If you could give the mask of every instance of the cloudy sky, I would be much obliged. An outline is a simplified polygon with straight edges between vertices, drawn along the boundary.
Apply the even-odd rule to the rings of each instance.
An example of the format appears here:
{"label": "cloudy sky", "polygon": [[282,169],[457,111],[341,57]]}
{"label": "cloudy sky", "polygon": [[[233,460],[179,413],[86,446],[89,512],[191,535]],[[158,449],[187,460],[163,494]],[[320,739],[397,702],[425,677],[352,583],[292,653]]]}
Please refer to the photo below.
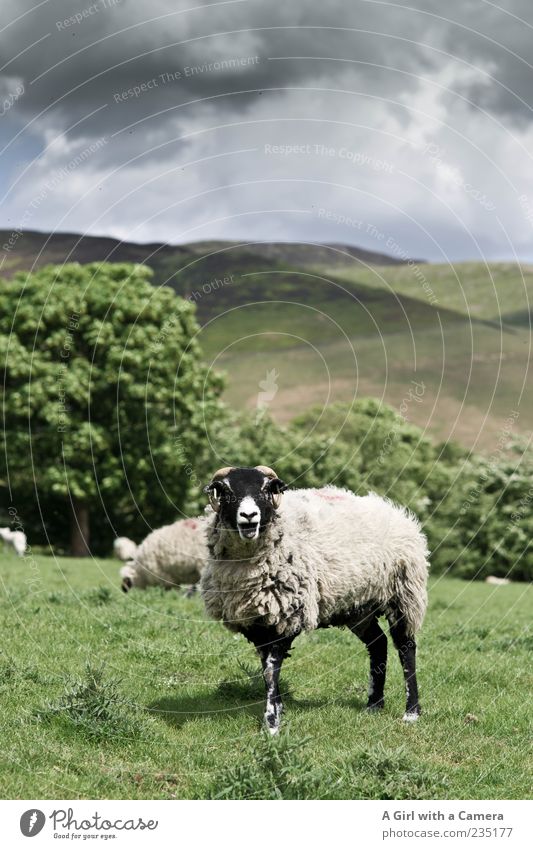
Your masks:
{"label": "cloudy sky", "polygon": [[132,241],[187,242],[214,238],[337,242],[439,261],[473,258],[533,260],[533,5],[530,0],[506,0],[504,9],[489,0],[391,0],[231,0],[202,4],[194,0],[95,0],[3,0],[0,45],[0,227],[105,234]]}

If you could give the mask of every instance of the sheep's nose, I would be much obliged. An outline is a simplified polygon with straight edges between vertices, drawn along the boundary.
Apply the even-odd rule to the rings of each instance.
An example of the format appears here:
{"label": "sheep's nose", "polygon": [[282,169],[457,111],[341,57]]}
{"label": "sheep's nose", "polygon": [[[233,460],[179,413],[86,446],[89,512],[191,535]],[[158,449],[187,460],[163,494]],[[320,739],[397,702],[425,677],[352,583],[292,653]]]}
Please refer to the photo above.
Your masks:
{"label": "sheep's nose", "polygon": [[255,511],[251,513],[246,513],[242,511],[240,511],[239,516],[241,518],[248,522],[252,522],[255,517],[257,517],[258,513],[259,512]]}

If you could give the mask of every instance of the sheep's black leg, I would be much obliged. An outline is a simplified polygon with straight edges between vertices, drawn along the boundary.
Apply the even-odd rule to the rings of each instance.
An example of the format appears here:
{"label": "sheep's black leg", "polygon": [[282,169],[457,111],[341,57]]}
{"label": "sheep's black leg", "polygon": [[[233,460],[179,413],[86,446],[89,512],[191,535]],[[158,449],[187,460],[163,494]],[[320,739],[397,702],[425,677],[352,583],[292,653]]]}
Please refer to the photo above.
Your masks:
{"label": "sheep's black leg", "polygon": [[407,633],[403,620],[400,618],[397,622],[391,623],[390,628],[391,635],[398,652],[404,675],[406,690],[406,709],[403,719],[407,722],[412,722],[417,720],[421,712],[419,701],[418,688],[416,676],[416,644],[414,638]]}
{"label": "sheep's black leg", "polygon": [[352,626],[351,630],[365,643],[370,657],[370,673],[369,680],[367,710],[374,711],[384,707],[384,688],[386,676],[387,656],[387,638],[380,626],[376,616],[373,615]]}
{"label": "sheep's black leg", "polygon": [[272,734],[276,734],[279,730],[283,708],[281,697],[279,691],[279,677],[283,660],[286,656],[286,652],[282,646],[276,643],[259,651],[263,668],[263,675],[266,687],[266,707],[264,717],[265,728]]}
{"label": "sheep's black leg", "polygon": [[286,638],[277,637],[272,641],[272,632],[265,628],[255,628],[247,631],[245,635],[255,646],[261,660],[263,673],[266,689],[266,705],[264,717],[264,723],[267,730],[273,735],[278,733],[281,721],[283,706],[279,689],[279,677],[283,661],[288,655],[294,637]]}

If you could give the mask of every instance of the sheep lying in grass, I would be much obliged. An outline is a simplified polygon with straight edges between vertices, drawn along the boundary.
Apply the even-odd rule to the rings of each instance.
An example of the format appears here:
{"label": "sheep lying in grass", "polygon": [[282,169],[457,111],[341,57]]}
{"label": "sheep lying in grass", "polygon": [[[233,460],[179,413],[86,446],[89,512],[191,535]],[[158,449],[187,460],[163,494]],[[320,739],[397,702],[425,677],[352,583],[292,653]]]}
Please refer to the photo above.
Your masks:
{"label": "sheep lying in grass", "polygon": [[12,530],[8,527],[0,528],[0,537],[6,545],[11,546],[18,556],[23,556],[27,546],[27,538],[24,532],[19,530]]}
{"label": "sheep lying in grass", "polygon": [[119,559],[125,562],[134,559],[137,551],[137,546],[133,541],[126,537],[117,537],[113,543],[113,547],[114,555]]}
{"label": "sheep lying in grass", "polygon": [[492,585],[499,586],[509,585],[511,583],[510,579],[493,576],[492,575],[485,578],[485,582]]}
{"label": "sheep lying in grass", "polygon": [[126,593],[133,587],[143,589],[149,586],[164,586],[168,589],[184,584],[196,585],[207,558],[207,550],[205,532],[208,517],[202,516],[197,518],[180,520],[156,530],[149,534],[138,547],[134,558],[124,565],[119,572],[122,578],[122,588]]}
{"label": "sheep lying in grass", "polygon": [[208,615],[243,635],[255,645],[261,659],[267,694],[265,724],[271,734],[279,730],[282,708],[278,682],[281,666],[297,634],[321,627],[345,625],[365,643],[370,656],[370,677],[367,708],[373,711],[383,707],[387,652],[387,639],[378,622],[378,616],[385,616],[403,668],[407,697],[404,721],[416,721],[420,712],[415,666],[416,646],[414,636],[422,624],[427,604],[427,542],[414,515],[374,494],[359,498],[349,491],[333,487],[289,491],[281,498],[286,486],[270,468],[260,466],[253,468],[225,468],[218,471],[205,489],[216,513],[207,530],[209,557],[201,579],[201,590]]}

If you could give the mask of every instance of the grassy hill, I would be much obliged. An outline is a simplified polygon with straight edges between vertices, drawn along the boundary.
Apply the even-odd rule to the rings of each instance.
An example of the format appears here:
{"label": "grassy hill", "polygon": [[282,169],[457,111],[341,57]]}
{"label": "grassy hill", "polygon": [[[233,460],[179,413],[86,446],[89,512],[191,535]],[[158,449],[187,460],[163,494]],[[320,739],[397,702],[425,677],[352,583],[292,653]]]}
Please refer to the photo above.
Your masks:
{"label": "grassy hill", "polygon": [[[496,449],[507,416],[519,409],[515,432],[529,433],[533,411],[533,394],[526,392],[530,354],[530,305],[533,300],[533,267],[502,263],[463,263],[453,266],[407,263],[349,246],[278,243],[199,242],[181,246],[128,244],[109,239],[63,234],[24,233],[4,256],[0,273],[7,277],[19,270],[52,262],[101,260],[147,262],[155,271],[155,283],[168,285],[195,302],[202,330],[199,338],[213,367],[227,372],[227,402],[238,408],[255,408],[266,386],[269,413],[283,422],[312,404],[322,405],[371,394],[401,409],[406,417],[440,439],[453,438],[489,452]],[[0,233],[0,244],[5,244],[10,234]],[[417,400],[413,400],[413,384],[418,387]]]}
{"label": "grassy hill", "polygon": [[152,266],[162,282],[167,271],[170,279],[177,270],[189,262],[193,265],[199,259],[232,251],[243,263],[247,258],[256,261],[260,258],[267,263],[279,263],[299,266],[320,265],[350,266],[355,262],[361,261],[365,263],[401,265],[402,261],[381,253],[373,252],[347,245],[324,245],[287,243],[245,243],[210,241],[197,242],[184,245],[172,245],[164,243],[130,243],[102,236],[89,236],[73,233],[58,233],[50,234],[37,231],[14,232],[0,229],[0,273],[8,277],[17,271],[40,267],[52,263],[75,262],[86,263],[99,260],[113,261],[144,262]]}

